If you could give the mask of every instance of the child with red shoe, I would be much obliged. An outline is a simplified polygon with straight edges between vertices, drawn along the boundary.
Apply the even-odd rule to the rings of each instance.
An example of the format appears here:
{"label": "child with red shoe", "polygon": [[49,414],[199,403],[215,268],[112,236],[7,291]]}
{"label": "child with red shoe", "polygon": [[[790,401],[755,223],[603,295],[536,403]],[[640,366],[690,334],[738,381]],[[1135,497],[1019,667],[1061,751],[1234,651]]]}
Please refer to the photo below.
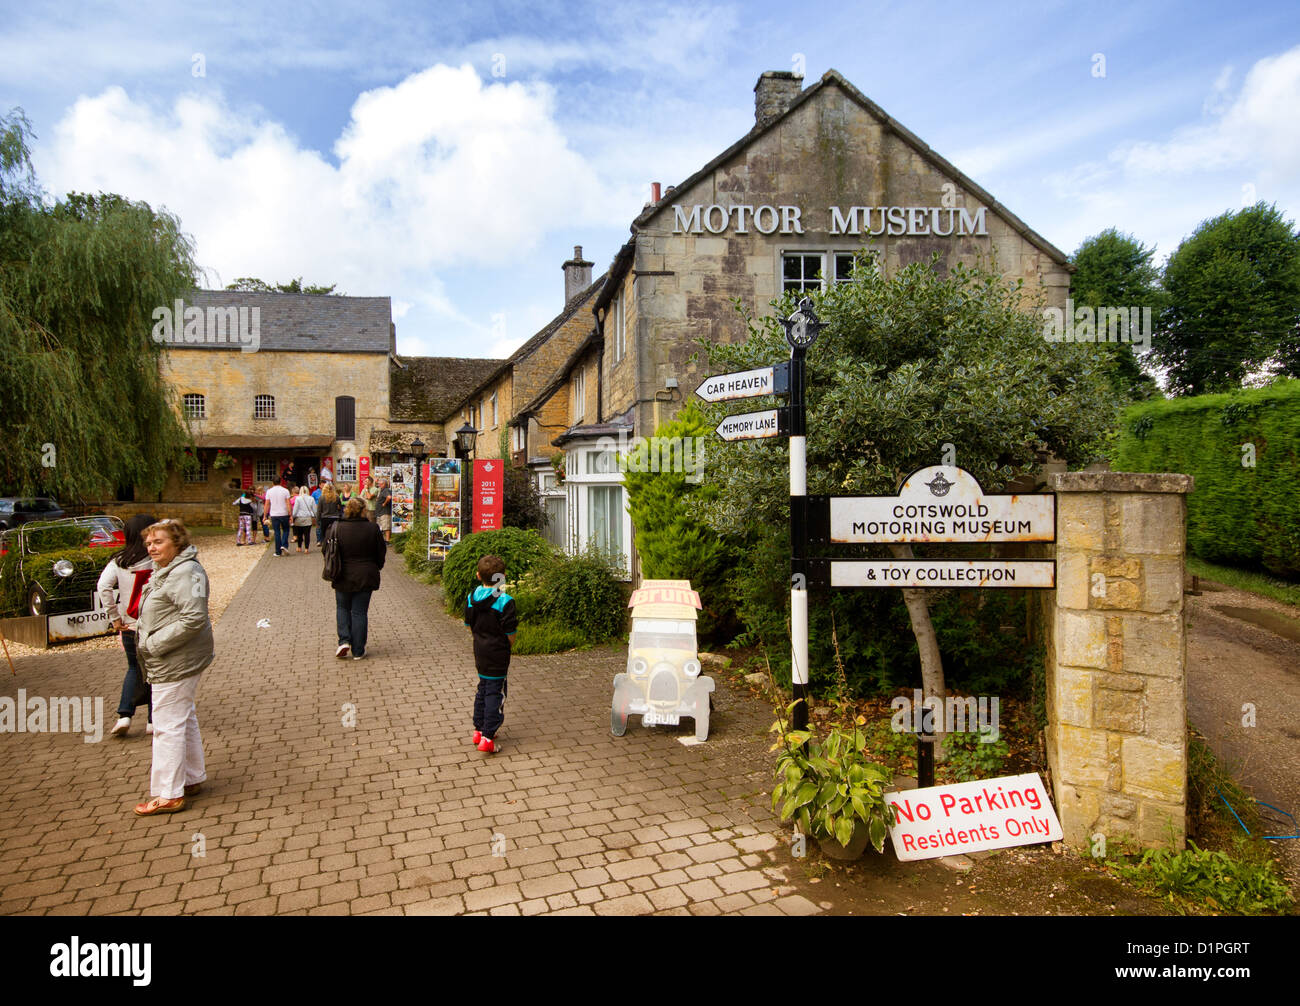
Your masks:
{"label": "child with red shoe", "polygon": [[472,632],[474,657],[479,680],[473,710],[474,731],[472,741],[480,752],[493,753],[499,750],[493,739],[503,723],[508,671],[513,641],[517,627],[515,602],[503,589],[505,566],[501,557],[487,554],[478,561],[476,572],[479,583],[467,596],[464,621]]}

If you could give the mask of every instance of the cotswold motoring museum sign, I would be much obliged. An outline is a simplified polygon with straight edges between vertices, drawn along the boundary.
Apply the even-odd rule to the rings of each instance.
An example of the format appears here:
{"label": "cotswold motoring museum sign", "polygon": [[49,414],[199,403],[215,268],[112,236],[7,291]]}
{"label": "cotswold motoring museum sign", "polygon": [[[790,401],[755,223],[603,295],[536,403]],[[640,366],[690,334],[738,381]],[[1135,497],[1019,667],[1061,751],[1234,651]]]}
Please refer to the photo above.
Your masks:
{"label": "cotswold motoring museum sign", "polygon": [[[969,210],[963,207],[899,206],[829,206],[827,210],[830,235],[879,236],[987,236],[985,207]],[[791,205],[743,204],[725,206],[718,204],[684,206],[674,203],[674,234],[720,234],[731,228],[735,234],[749,234],[751,229],[762,234],[804,234],[803,207]]]}
{"label": "cotswold motoring museum sign", "polygon": [[[955,466],[934,466],[918,471],[905,480],[897,497],[809,497],[809,540],[822,543],[1045,542],[1055,541],[1055,497],[1051,494],[985,494],[972,473]],[[831,587],[1008,587],[1051,588],[1055,586],[1055,564],[1052,560],[956,559],[911,559],[903,560],[813,560],[815,568]]]}

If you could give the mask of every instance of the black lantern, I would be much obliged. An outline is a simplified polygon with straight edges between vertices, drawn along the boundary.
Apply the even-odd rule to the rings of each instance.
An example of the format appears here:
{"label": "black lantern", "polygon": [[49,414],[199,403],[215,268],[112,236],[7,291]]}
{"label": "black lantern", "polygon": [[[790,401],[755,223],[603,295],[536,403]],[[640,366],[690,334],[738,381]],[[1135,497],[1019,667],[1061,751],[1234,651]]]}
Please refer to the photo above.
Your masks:
{"label": "black lantern", "polygon": [[467,420],[455,433],[456,449],[456,457],[469,458],[473,453],[478,432]]}
{"label": "black lantern", "polygon": [[786,319],[779,319],[784,329],[787,341],[792,349],[806,349],[815,341],[825,323],[817,319],[811,298],[805,296],[799,302],[797,309]]}

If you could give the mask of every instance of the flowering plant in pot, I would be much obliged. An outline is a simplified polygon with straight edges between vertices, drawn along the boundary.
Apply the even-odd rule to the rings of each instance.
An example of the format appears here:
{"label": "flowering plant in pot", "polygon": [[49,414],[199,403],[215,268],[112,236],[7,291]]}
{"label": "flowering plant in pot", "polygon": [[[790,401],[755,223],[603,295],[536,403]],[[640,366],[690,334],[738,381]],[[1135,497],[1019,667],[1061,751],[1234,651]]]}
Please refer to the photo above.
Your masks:
{"label": "flowering plant in pot", "polygon": [[[868,842],[880,853],[889,827],[894,823],[894,809],[885,801],[885,788],[893,779],[887,768],[869,759],[865,752],[864,717],[845,717],[831,724],[826,738],[819,740],[813,731],[788,729],[788,720],[778,720],[771,729],[781,735],[772,750],[782,749],[775,771],[777,781],[771,798],[774,811],[779,805],[782,822],[794,818],[802,832],[819,839],[826,854],[839,858],[858,858]],[[794,702],[785,711],[791,716]]]}
{"label": "flowering plant in pot", "polygon": [[232,467],[235,463],[235,459],[229,453],[222,449],[219,449],[213,459],[212,463],[212,467],[216,470],[220,471]]}

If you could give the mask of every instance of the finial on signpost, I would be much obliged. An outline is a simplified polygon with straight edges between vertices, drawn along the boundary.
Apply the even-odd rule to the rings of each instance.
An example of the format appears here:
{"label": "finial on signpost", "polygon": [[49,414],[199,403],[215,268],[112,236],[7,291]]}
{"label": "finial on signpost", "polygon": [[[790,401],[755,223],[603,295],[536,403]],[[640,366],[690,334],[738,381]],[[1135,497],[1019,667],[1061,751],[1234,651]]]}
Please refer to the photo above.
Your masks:
{"label": "finial on signpost", "polygon": [[825,324],[817,318],[811,298],[804,295],[795,311],[787,318],[779,319],[785,333],[786,340],[793,350],[807,349],[816,340]]}

